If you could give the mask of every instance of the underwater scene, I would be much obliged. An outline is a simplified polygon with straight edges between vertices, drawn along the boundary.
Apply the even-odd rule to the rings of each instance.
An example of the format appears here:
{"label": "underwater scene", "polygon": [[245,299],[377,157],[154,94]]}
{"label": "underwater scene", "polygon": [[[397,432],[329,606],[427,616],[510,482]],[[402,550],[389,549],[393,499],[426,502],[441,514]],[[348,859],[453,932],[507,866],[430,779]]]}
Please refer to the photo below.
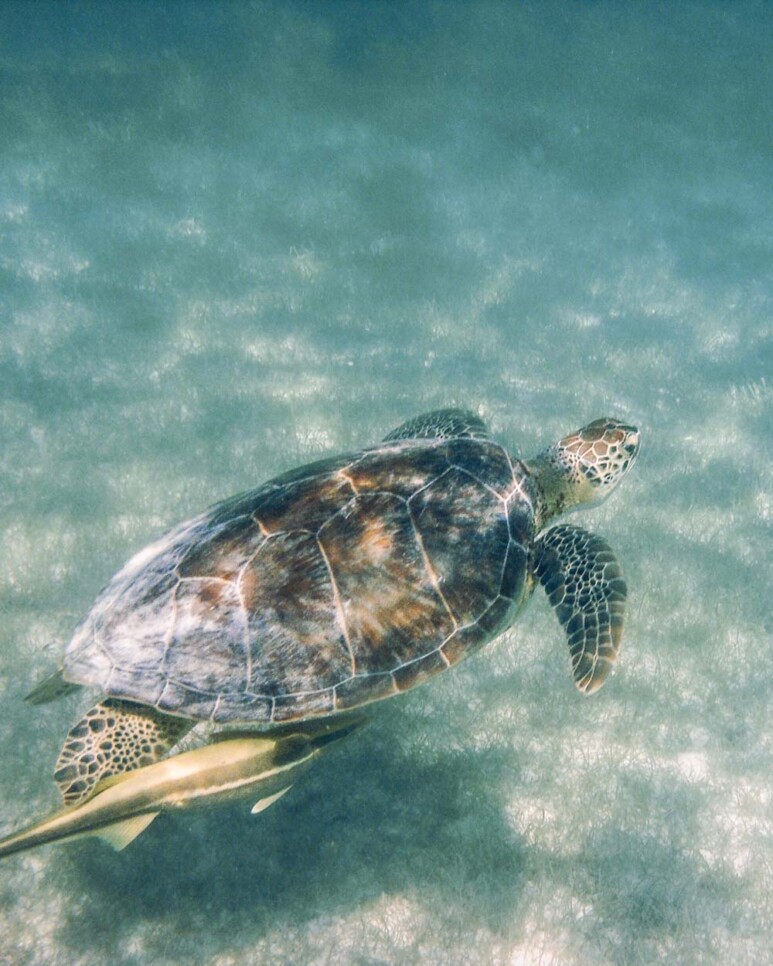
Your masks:
{"label": "underwater scene", "polygon": [[[148,664],[104,667],[82,630],[84,662],[106,683],[35,705],[23,699],[51,675],[101,589],[136,553],[135,568],[168,551],[202,593],[175,590],[175,620],[222,648],[211,622],[216,594],[166,532],[215,504],[303,465],[381,445],[369,463],[346,457],[302,504],[316,527],[333,519],[332,479],[380,496],[334,518],[358,535],[315,558],[318,573],[352,576],[324,605],[340,617],[351,605],[388,687],[347,698],[352,709],[376,696],[358,718],[318,717],[301,743],[292,721],[277,732],[200,745],[186,734],[179,757],[224,789],[248,757],[260,781],[241,798],[200,809],[165,807],[150,825],[147,800],[173,795],[181,773],[174,756],[100,788],[91,807],[121,818],[142,798],[140,823],[110,834],[117,851],[93,835],[93,817],[56,841],[0,858],[0,963],[12,966],[239,966],[243,964],[509,966],[768,963],[773,943],[773,609],[771,592],[773,301],[773,7],[766,2],[171,2],[5,2],[0,22],[0,838],[48,817],[82,793],[56,763],[67,734],[122,674],[140,698],[150,691]],[[574,683],[567,633],[585,633],[551,605],[566,556],[560,540],[538,536],[542,525],[582,527],[610,570],[587,577],[590,596],[619,586],[614,554],[627,584],[622,650],[602,689],[585,695]],[[543,454],[553,443],[604,416],[632,429],[620,487],[598,506],[557,482]],[[496,640],[481,647],[434,649],[433,675],[413,665],[415,640],[452,639],[455,603],[486,582],[532,600],[519,613],[499,608]],[[311,564],[297,556],[262,572],[275,620],[313,640],[323,618],[306,602]],[[136,654],[136,614],[110,595],[90,627]],[[415,514],[396,528],[396,455],[441,451],[458,454],[439,472],[400,455]],[[501,505],[501,470],[519,509],[507,556],[484,540]],[[164,752],[189,726],[184,715],[141,718]],[[453,417],[379,442],[413,417],[450,407],[467,412],[467,438]],[[403,634],[400,680],[377,646],[388,623]],[[298,693],[310,695],[323,672],[293,651]],[[416,531],[400,549],[404,597],[382,590],[411,519]],[[246,512],[238,501],[199,521],[198,537]],[[207,686],[223,691],[223,666],[207,653]],[[488,469],[470,471],[469,454],[489,447]],[[266,515],[250,540],[273,534]]]}

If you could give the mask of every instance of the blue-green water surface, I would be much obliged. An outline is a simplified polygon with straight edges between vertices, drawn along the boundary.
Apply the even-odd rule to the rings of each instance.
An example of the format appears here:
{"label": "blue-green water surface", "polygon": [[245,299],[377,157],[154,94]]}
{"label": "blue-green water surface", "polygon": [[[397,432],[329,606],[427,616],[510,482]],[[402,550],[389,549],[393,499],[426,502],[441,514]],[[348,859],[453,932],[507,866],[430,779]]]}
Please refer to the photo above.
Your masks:
{"label": "blue-green water surface", "polygon": [[561,631],[540,590],[514,632],[432,684],[383,705],[372,726],[335,749],[277,805],[255,817],[246,805],[161,818],[122,854],[92,839],[9,858],[0,868],[0,962],[21,966],[315,964],[766,964],[773,945],[771,494],[773,255],[773,11],[768,3],[225,3],[3,2],[0,15],[0,834],[58,806],[51,772],[63,735],[93,694],[34,709],[21,698],[52,667],[101,586],[132,553],[177,521],[298,463],[372,443],[410,415],[446,404],[475,408],[516,455],[527,456],[575,427],[608,412],[641,425],[644,441],[639,464],[608,504],[575,520],[604,534],[622,560],[631,590],[624,651],[618,669],[600,694],[585,700],[573,687]]}

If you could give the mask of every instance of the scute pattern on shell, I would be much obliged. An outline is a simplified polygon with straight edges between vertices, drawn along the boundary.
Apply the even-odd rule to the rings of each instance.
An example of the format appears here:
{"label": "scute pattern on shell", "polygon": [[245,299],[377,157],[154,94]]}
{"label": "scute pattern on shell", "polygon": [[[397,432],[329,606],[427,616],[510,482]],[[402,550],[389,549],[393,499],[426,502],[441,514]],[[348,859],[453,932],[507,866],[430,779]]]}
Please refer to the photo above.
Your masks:
{"label": "scute pattern on shell", "polygon": [[249,493],[227,500],[179,527],[131,560],[101,593],[67,650],[64,667],[67,679],[101,687],[107,695],[139,701],[185,717],[218,721],[273,722],[345,710],[405,690],[461,659],[503,630],[532,589],[525,570],[534,535],[533,482],[497,443],[473,437],[389,441],[375,448],[294,470]]}

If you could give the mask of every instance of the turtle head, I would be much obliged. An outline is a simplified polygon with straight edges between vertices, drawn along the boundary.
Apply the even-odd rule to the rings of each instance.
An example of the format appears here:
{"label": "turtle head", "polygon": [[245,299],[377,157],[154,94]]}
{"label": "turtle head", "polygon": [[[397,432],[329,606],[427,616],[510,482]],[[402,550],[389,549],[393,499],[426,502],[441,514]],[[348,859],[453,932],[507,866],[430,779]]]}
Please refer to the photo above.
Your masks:
{"label": "turtle head", "polygon": [[583,506],[597,505],[610,495],[634,463],[640,447],[640,433],[636,427],[612,418],[600,418],[556,442],[529,463],[532,472],[537,478],[545,502],[543,522],[560,513]]}

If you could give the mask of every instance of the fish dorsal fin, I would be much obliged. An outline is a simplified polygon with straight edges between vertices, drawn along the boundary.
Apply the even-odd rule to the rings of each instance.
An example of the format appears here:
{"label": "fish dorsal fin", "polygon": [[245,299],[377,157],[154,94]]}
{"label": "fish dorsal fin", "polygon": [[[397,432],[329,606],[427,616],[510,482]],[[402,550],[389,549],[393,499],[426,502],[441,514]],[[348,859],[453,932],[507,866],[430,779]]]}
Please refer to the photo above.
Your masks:
{"label": "fish dorsal fin", "polygon": [[438,439],[467,438],[488,439],[488,430],[484,422],[472,411],[450,408],[430,412],[410,419],[384,437],[384,442],[389,442],[408,439]]}
{"label": "fish dorsal fin", "polygon": [[159,813],[154,812],[135,816],[105,827],[94,833],[118,851],[124,849],[149,826]]}
{"label": "fish dorsal fin", "polygon": [[265,810],[277,801],[289,791],[292,785],[289,785],[273,794],[259,800],[251,809],[251,814],[258,814]]}

